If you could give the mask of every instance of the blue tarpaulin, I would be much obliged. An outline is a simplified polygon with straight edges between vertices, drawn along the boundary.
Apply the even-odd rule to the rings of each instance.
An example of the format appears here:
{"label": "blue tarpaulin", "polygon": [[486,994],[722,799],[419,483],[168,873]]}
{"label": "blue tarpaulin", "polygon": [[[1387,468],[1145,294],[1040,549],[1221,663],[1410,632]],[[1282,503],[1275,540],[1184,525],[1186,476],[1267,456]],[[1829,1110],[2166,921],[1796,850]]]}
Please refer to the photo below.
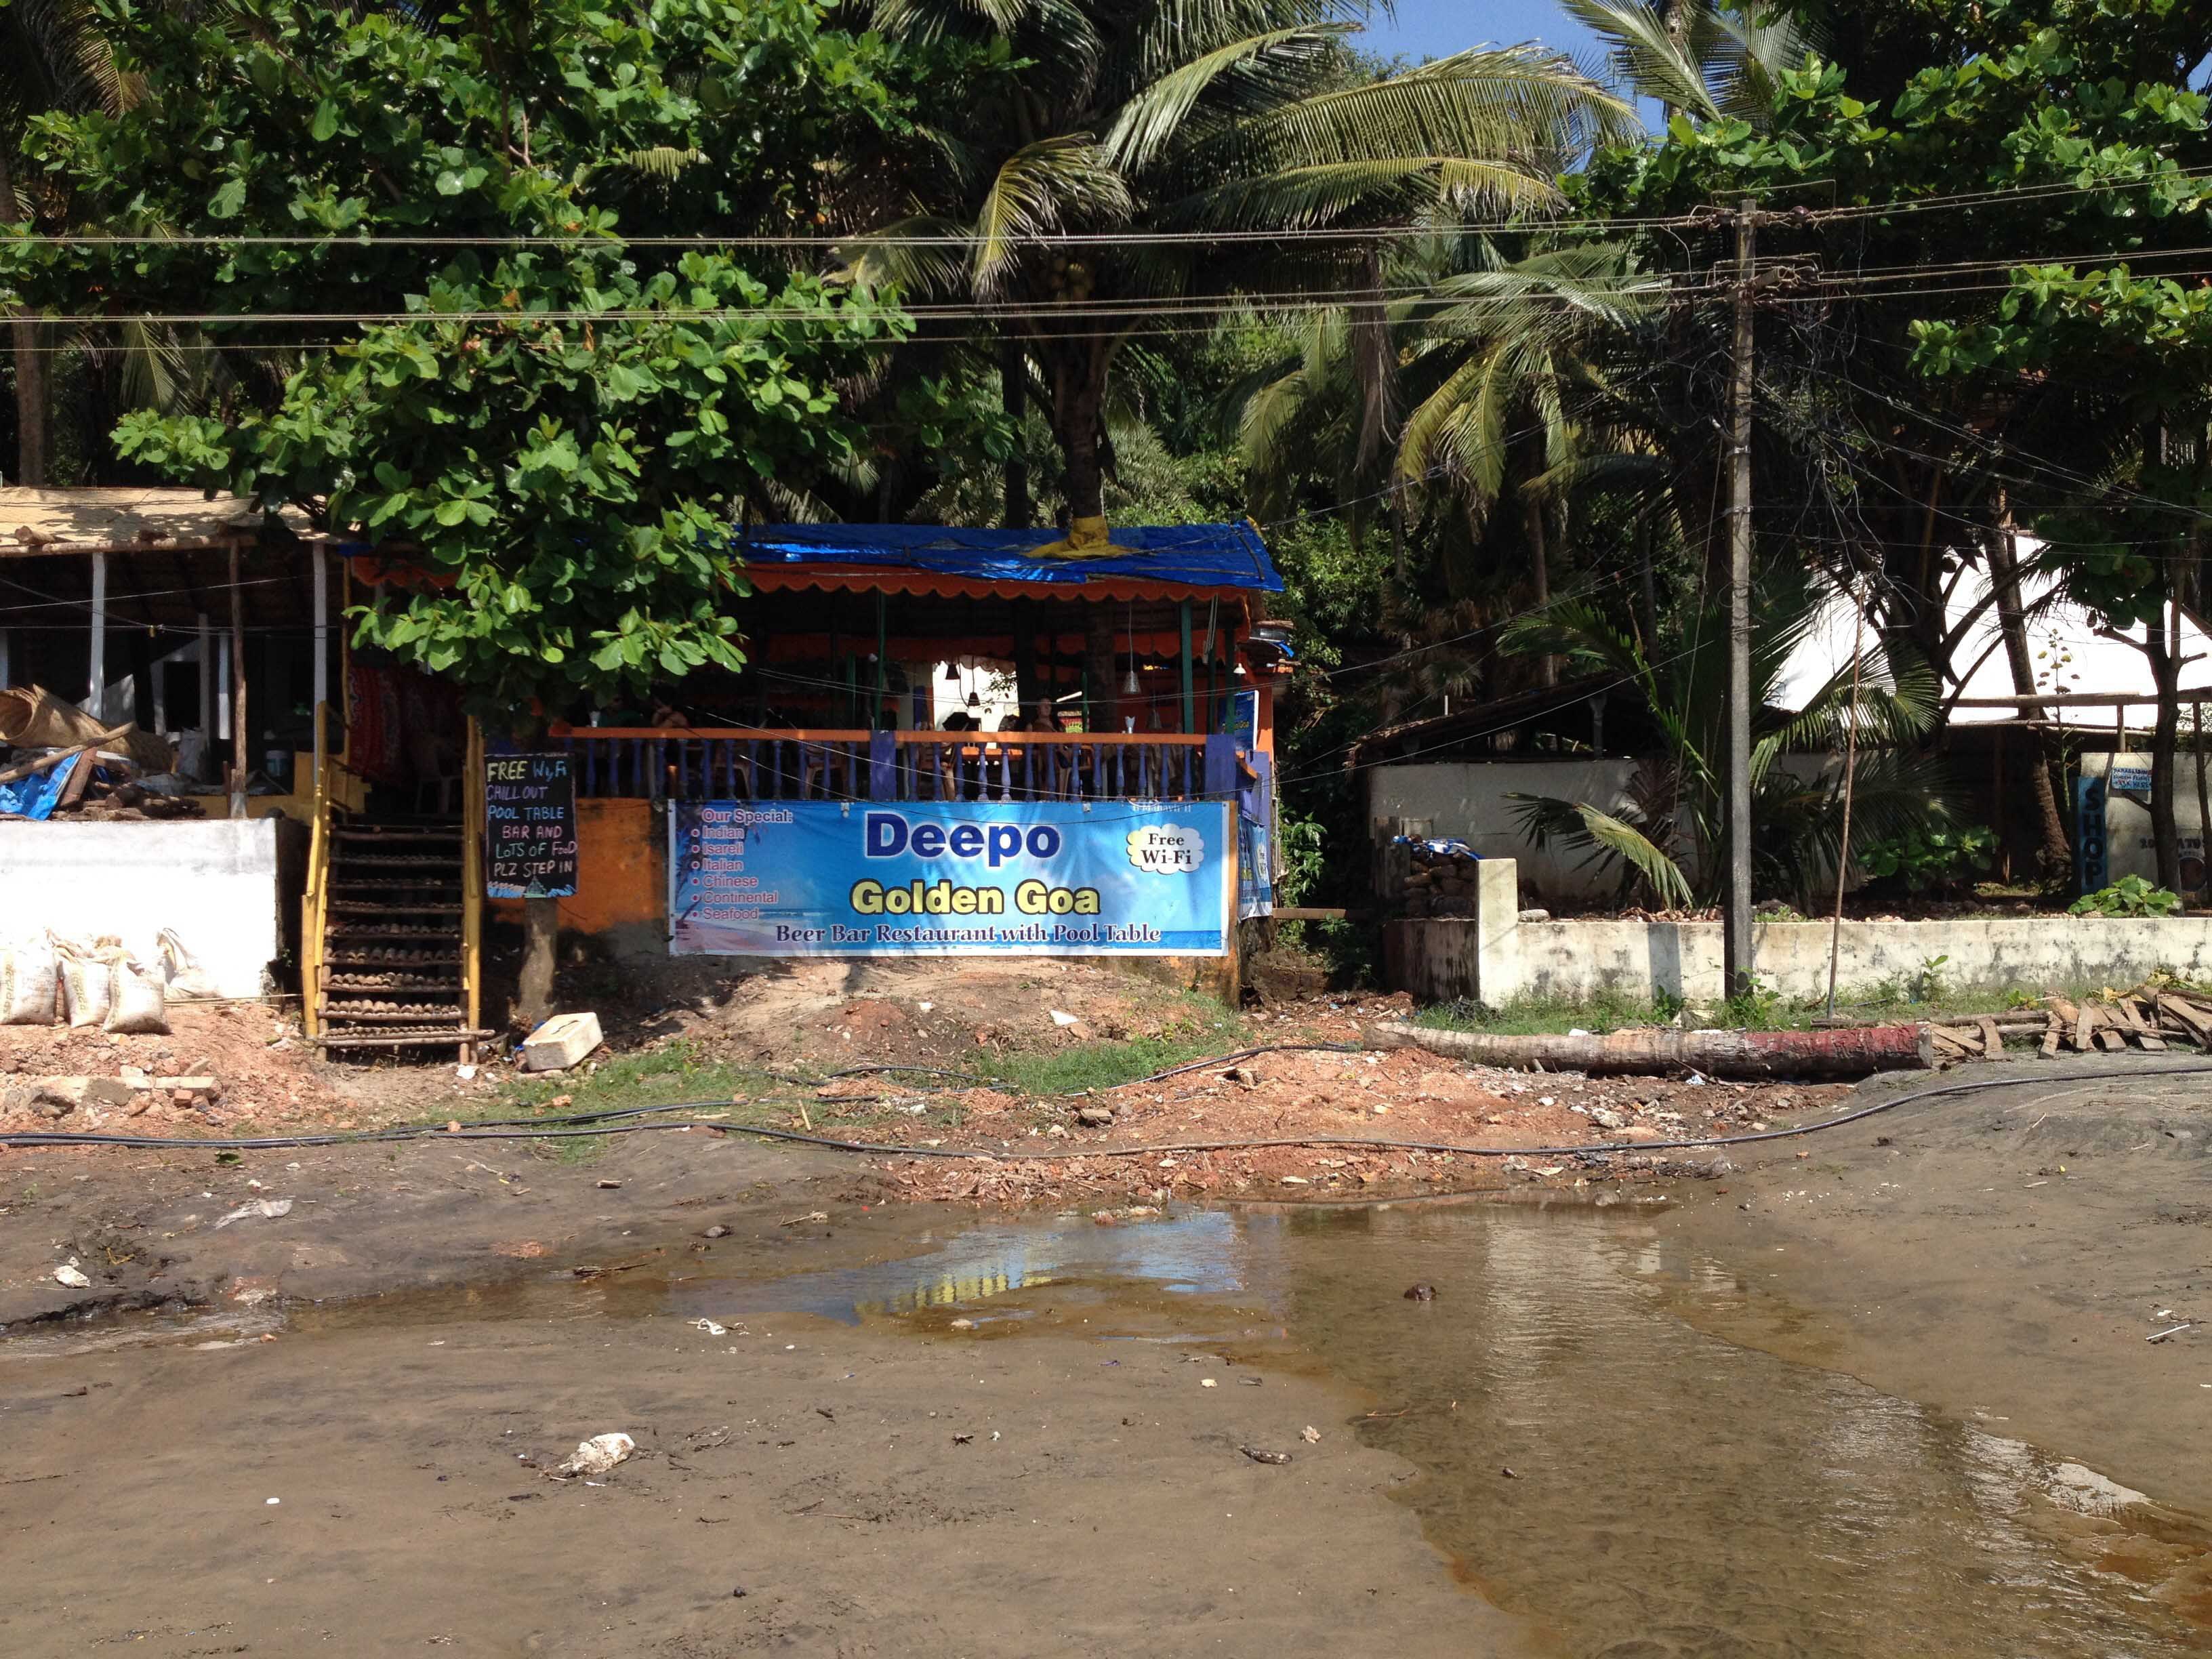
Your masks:
{"label": "blue tarpaulin", "polygon": [[0,811],[36,820],[49,818],[70,776],[79,766],[87,763],[87,757],[79,753],[41,772],[10,783],[0,783]]}
{"label": "blue tarpaulin", "polygon": [[1130,579],[1209,588],[1233,587],[1278,592],[1285,587],[1256,528],[1243,524],[1116,527],[1102,556],[1034,556],[1061,539],[1057,530],[971,529],[903,525],[787,525],[745,527],[738,532],[735,548],[747,562],[758,566],[837,564],[917,570],[969,580],[1077,585],[1103,578]]}

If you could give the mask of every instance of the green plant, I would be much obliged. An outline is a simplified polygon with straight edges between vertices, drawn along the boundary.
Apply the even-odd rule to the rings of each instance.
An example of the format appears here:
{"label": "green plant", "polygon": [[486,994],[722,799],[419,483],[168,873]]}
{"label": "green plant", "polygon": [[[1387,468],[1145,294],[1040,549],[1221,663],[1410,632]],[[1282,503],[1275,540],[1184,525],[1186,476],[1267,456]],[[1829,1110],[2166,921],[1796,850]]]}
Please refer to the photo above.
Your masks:
{"label": "green plant", "polygon": [[1932,1002],[1942,1000],[1946,988],[1943,970],[1949,959],[1947,953],[1925,957],[1912,981],[1910,1000],[1915,1002]]}
{"label": "green plant", "polygon": [[1749,988],[1726,1000],[1721,1009],[1722,1020],[1725,1024],[1755,1029],[1769,1028],[1778,1021],[1784,998],[1765,975],[1753,974]]}
{"label": "green plant", "polygon": [[1958,826],[1929,823],[1908,827],[1900,833],[1869,843],[1857,854],[1857,861],[1866,875],[1874,879],[1901,878],[1907,891],[1916,894],[1944,888],[1969,877],[1985,873],[1993,864],[1998,842],[1995,832],[1982,825]]}
{"label": "green plant", "polygon": [[[1667,754],[1640,763],[1616,799],[1605,804],[1511,793],[1522,831],[1539,850],[1554,842],[1619,875],[1623,898],[1646,894],[1667,907],[1717,902],[1726,884],[1725,695],[1729,630],[1725,606],[1691,612],[1649,635],[1624,629],[1590,600],[1559,602],[1505,630],[1508,652],[1567,657],[1577,674],[1606,675],[1626,684],[1615,695],[1640,698],[1667,740]],[[1808,912],[1832,891],[1843,849],[1844,782],[1838,768],[1805,775],[1781,762],[1785,755],[1839,748],[1845,729],[1856,726],[1859,747],[1852,780],[1851,849],[1941,824],[1949,811],[1942,773],[1916,749],[1935,719],[1935,682],[1923,665],[1882,644],[1866,654],[1856,674],[1847,661],[1792,714],[1761,714],[1754,726],[1752,765],[1753,890],[1761,896],[1790,895]],[[1774,568],[1754,593],[1752,674],[1754,706],[1766,711],[1781,703],[1784,668],[1817,623],[1833,589],[1801,568]]]}
{"label": "green plant", "polygon": [[1275,894],[1279,903],[1297,907],[1314,890],[1326,866],[1322,824],[1313,819],[1285,812],[1279,821],[1277,836],[1282,870]]}
{"label": "green plant", "polygon": [[2139,875],[2130,874],[2094,893],[2084,896],[2069,907],[2069,915],[2123,918],[2162,917],[2179,910],[2182,901],[2176,892],[2156,886]]}

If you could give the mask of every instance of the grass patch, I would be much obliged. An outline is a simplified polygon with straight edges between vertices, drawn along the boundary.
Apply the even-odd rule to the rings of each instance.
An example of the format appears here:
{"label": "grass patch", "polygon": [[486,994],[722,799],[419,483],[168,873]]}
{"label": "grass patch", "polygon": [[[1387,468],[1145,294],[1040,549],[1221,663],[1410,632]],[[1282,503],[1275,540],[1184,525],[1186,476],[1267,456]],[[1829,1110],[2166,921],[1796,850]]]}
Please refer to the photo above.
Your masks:
{"label": "grass patch", "polygon": [[566,1094],[571,1102],[562,1112],[619,1109],[706,1100],[726,1106],[734,1097],[789,1091],[792,1088],[759,1069],[708,1060],[690,1042],[680,1041],[660,1048],[615,1055],[588,1074],[565,1073],[522,1079],[511,1087],[498,1107],[486,1109],[488,1117],[544,1109],[553,1098]]}
{"label": "grass patch", "polygon": [[993,1081],[1012,1091],[1032,1096],[1066,1095],[1084,1091],[1110,1089],[1181,1064],[1245,1046],[1242,1033],[1181,1034],[1118,1042],[1098,1042],[1059,1050],[995,1056],[988,1065]]}
{"label": "grass patch", "polygon": [[1672,1009],[1662,1014],[1650,1004],[1607,994],[1587,1002],[1536,998],[1517,999],[1498,1009],[1464,999],[1424,1007],[1414,1015],[1413,1023],[1431,1028],[1504,1035],[1559,1034],[1576,1028],[1602,1035],[1619,1029],[1662,1023],[1672,1017]]}

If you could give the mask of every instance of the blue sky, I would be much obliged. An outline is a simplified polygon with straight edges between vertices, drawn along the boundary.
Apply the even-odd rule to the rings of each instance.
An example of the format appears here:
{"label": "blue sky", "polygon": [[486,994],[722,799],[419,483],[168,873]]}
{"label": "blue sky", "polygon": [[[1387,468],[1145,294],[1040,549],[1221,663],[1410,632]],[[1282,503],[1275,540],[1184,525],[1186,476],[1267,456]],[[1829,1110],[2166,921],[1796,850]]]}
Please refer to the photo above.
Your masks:
{"label": "blue sky", "polygon": [[1378,21],[1369,29],[1364,44],[1386,55],[1441,56],[1481,43],[1513,44],[1533,39],[1565,49],[1583,58],[1595,55],[1595,40],[1551,0],[1397,0],[1395,25]]}

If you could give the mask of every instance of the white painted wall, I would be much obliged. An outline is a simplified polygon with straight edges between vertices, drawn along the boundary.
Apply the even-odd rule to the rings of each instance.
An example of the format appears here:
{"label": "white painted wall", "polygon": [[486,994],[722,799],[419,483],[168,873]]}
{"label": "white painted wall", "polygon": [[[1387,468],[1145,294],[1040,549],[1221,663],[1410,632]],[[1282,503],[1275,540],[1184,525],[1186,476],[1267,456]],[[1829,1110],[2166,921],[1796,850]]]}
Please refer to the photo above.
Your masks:
{"label": "white painted wall", "polygon": [[[1617,814],[1638,762],[1626,758],[1600,759],[1415,763],[1377,766],[1368,773],[1368,822],[1371,827],[1390,819],[1428,820],[1431,836],[1463,839],[1484,859],[1510,859],[1517,864],[1523,904],[1551,908],[1590,901],[1610,902],[1619,890],[1619,866],[1589,866],[1585,850],[1534,848],[1519,830],[1514,793],[1593,804]],[[1810,780],[1838,763],[1819,755],[1790,755],[1778,760],[1778,766]]]}
{"label": "white painted wall", "polygon": [[[1660,992],[1708,1006],[1723,995],[1721,922],[1656,923],[1609,919],[1522,922],[1506,913],[1512,885],[1498,862],[1487,864],[1474,917],[1394,921],[1386,925],[1385,962],[1389,984],[1429,1001],[1468,997],[1496,1007],[1522,997],[1581,1001],[1604,993],[1645,1002]],[[2194,981],[2212,977],[2212,917],[2132,920],[2036,916],[2000,919],[1846,922],[1841,931],[1837,983],[1844,1001],[1882,986],[1906,985],[1931,968],[1951,989],[2046,991],[2104,985],[2132,987],[2162,968]],[[1821,922],[1765,923],[1755,928],[1753,966],[1763,984],[1796,1001],[1826,995],[1831,929]]]}
{"label": "white painted wall", "polygon": [[224,996],[262,995],[269,964],[279,955],[278,824],[270,819],[154,823],[0,823],[0,947],[53,933],[79,939],[115,934],[149,965],[158,961],[157,935],[173,927]]}

